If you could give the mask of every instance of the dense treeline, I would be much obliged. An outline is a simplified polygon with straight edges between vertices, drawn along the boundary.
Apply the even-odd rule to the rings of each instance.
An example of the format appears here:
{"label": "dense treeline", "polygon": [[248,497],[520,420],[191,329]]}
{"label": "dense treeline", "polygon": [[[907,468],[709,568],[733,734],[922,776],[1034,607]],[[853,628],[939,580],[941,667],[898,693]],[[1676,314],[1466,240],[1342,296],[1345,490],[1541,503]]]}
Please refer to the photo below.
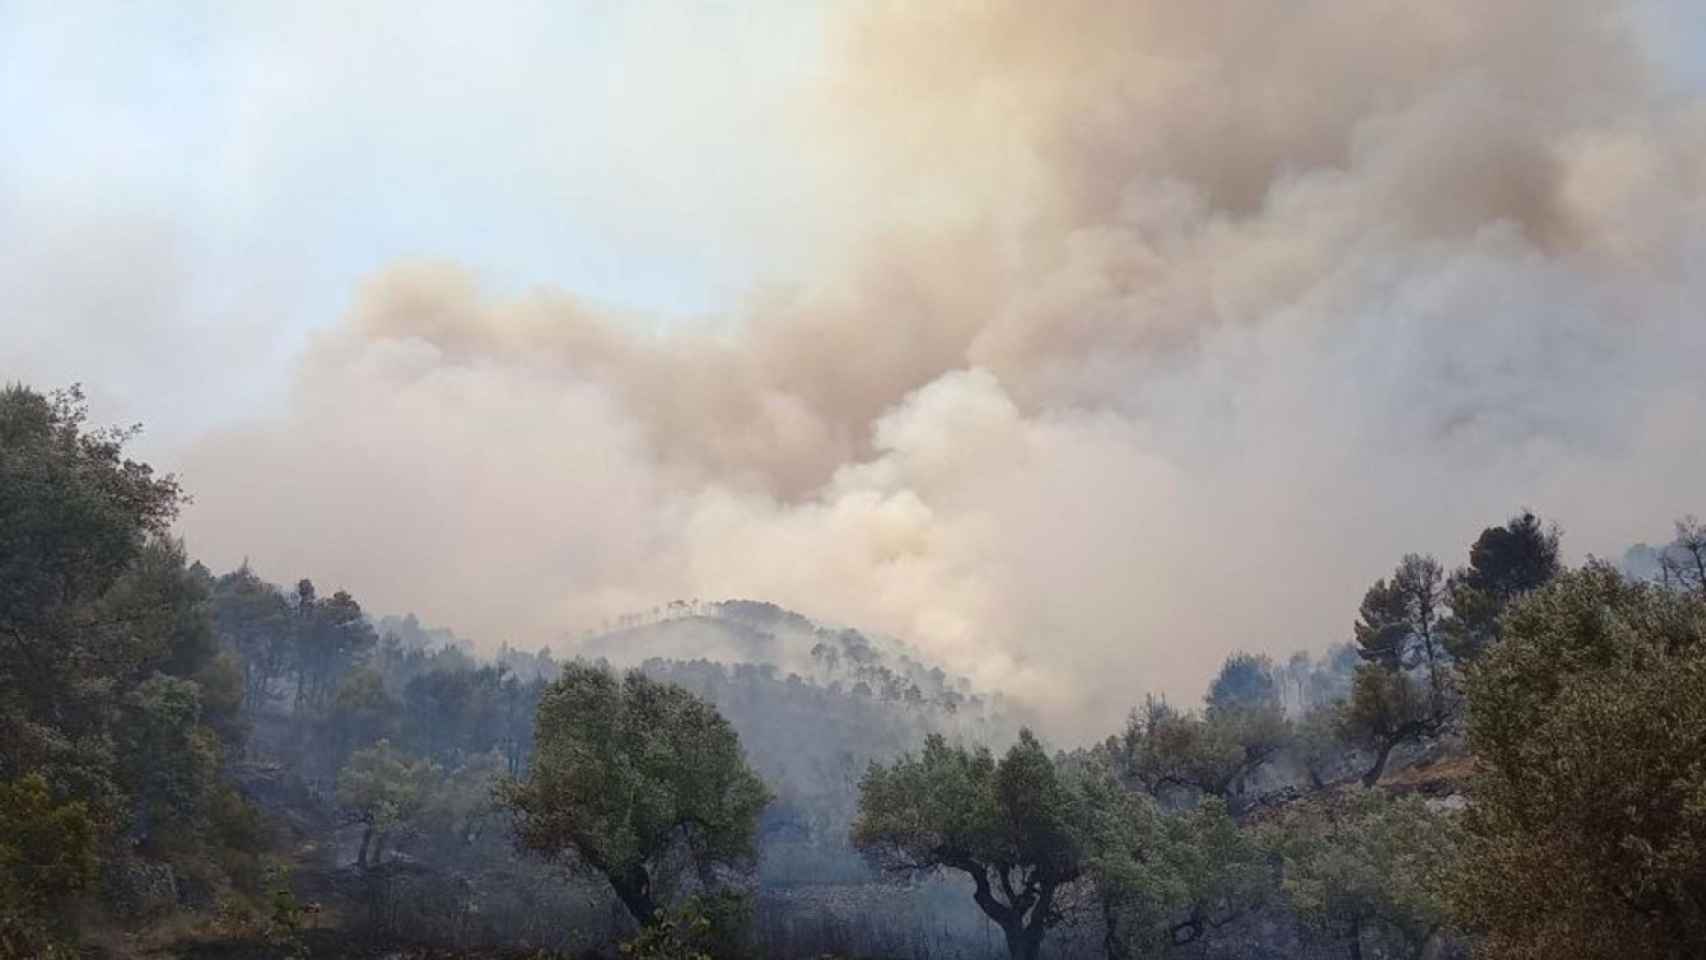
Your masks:
{"label": "dense treeline", "polygon": [[245,736],[241,666],[219,649],[204,611],[211,580],[166,533],[184,497],[175,481],[121,455],[129,431],[87,429],[81,395],[74,390],[49,396],[10,386],[0,393],[0,794],[0,956],[49,956],[83,920],[84,894],[95,886],[103,863],[120,872],[146,858],[175,858],[206,878],[243,873],[254,839],[251,813],[219,775],[224,755],[239,748]]}
{"label": "dense treeline", "polygon": [[[1281,908],[1302,924],[1304,945],[1339,945],[1347,955],[1437,956],[1470,948],[1486,957],[1687,957],[1706,951],[1706,849],[1701,845],[1706,779],[1706,585],[1699,523],[1683,520],[1652,581],[1638,581],[1600,560],[1570,571],[1559,563],[1559,535],[1527,511],[1477,538],[1466,565],[1447,576],[1436,559],[1410,554],[1366,592],[1353,632],[1358,663],[1342,698],[1307,701],[1288,715],[1279,692],[1288,674],[1261,658],[1235,653],[1211,685],[1202,711],[1184,712],[1154,698],[1134,713],[1124,733],[1091,750],[1048,756],[1027,732],[1003,757],[934,739],[920,752],[872,768],[863,782],[854,838],[877,862],[896,872],[956,870],[972,879],[974,901],[1004,930],[1011,957],[1036,957],[1048,930],[1075,922],[1063,904],[1068,887],[1087,884],[1099,911],[1107,956],[1124,958],[1194,941],[1248,913]],[[1449,742],[1467,734],[1469,803],[1428,802],[1398,789],[1378,789],[1394,750]],[[1250,776],[1283,756],[1305,769],[1308,790],[1265,791]]]}
{"label": "dense treeline", "polygon": [[[467,641],[408,617],[373,617],[346,591],[270,584],[246,565],[218,576],[192,561],[168,529],[185,496],[175,481],[123,456],[129,431],[91,429],[79,393],[0,392],[0,959],[135,949],[107,931],[224,938],[289,956],[323,923],[329,946],[351,939],[599,950],[622,938],[637,956],[968,955],[1311,957],[1695,957],[1706,949],[1706,529],[1687,518],[1667,546],[1632,548],[1621,570],[1601,561],[1565,568],[1558,531],[1527,511],[1481,533],[1457,568],[1410,554],[1365,591],[1345,640],[1320,656],[1230,655],[1195,709],[1151,696],[1100,743],[1052,751],[991,696],[887,643],[754,601],[673,604],[585,642],[583,651],[640,653],[637,671],[506,648],[479,658]],[[708,637],[735,663],[642,656],[687,636]]]}

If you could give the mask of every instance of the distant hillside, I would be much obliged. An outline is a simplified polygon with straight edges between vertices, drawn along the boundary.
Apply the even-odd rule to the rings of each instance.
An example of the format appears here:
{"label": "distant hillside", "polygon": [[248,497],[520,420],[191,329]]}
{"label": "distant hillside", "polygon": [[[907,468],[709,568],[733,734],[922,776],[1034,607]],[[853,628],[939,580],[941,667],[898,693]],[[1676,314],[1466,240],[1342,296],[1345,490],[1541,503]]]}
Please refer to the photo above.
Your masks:
{"label": "distant hillside", "polygon": [[635,666],[657,659],[765,666],[815,684],[878,700],[938,708],[952,714],[965,709],[981,715],[991,712],[1011,714],[1014,709],[999,693],[974,690],[968,678],[952,675],[921,658],[913,648],[895,638],[817,623],[802,615],[764,601],[728,600],[717,602],[677,601],[642,614],[623,616],[605,631],[591,632],[574,641],[567,653],[593,660],[604,659],[618,666]]}
{"label": "distant hillside", "polygon": [[900,640],[824,625],[773,604],[747,600],[679,602],[621,619],[609,629],[582,637],[567,654],[644,670],[650,676],[678,684],[716,704],[735,727],[752,764],[778,794],[763,823],[761,879],[768,885],[833,884],[872,879],[868,870],[848,846],[846,834],[856,803],[858,781],[871,760],[885,761],[920,745],[930,733],[1000,749],[1013,739],[1022,720],[1002,695],[973,689],[969,681],[926,662]]}

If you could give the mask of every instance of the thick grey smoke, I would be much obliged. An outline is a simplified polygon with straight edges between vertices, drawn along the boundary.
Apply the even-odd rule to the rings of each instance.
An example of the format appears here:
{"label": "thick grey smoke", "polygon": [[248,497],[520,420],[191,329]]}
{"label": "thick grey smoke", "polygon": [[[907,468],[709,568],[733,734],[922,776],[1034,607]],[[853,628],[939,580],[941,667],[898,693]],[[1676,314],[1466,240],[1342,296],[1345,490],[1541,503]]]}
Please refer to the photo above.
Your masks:
{"label": "thick grey smoke", "polygon": [[1525,504],[1565,523],[1571,548],[1609,554],[1702,504],[1706,358],[1706,105],[1668,92],[1627,32],[1626,11],[1588,0],[1264,3],[1257,0],[1031,3],[887,5],[832,24],[834,71],[796,97],[792,123],[753,132],[753,148],[811,156],[817,203],[776,213],[818,244],[810,285],[755,294],[752,307],[714,332],[639,333],[646,326],[554,291],[499,298],[454,265],[406,263],[376,278],[303,358],[285,415],[206,437],[181,462],[198,501],[183,522],[193,550],[222,562],[249,556],[274,578],[310,574],[348,586],[376,609],[408,609],[489,642],[537,643],[673,597],[752,597],[907,638],[952,670],[1031,700],[1064,736],[1103,732],[1148,688],[1190,698],[1231,648],[1280,652],[1343,638],[1362,587],[1411,549],[1457,558],[1477,530]]}

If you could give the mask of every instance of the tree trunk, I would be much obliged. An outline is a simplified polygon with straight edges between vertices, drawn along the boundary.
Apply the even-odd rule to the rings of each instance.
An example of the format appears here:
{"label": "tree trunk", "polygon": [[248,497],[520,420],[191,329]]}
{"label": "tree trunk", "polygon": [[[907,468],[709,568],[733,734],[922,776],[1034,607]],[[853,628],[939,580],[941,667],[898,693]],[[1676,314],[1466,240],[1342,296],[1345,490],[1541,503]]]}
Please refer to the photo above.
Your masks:
{"label": "tree trunk", "polygon": [[367,861],[369,845],[374,833],[373,824],[367,824],[364,828],[356,864],[360,868],[365,870],[368,865]]}
{"label": "tree trunk", "polygon": [[1437,960],[1443,955],[1445,948],[1445,939],[1441,932],[1440,928],[1436,926],[1430,930],[1419,946],[1416,954],[1417,960]]}
{"label": "tree trunk", "polygon": [[1040,925],[1027,929],[1021,920],[1003,927],[1011,960],[1038,960],[1043,931]]}
{"label": "tree trunk", "polygon": [[1379,780],[1389,759],[1390,754],[1397,744],[1397,739],[1391,739],[1383,742],[1379,748],[1374,765],[1362,778],[1362,786],[1367,787],[1373,787]]}
{"label": "tree trunk", "polygon": [[651,894],[648,874],[643,867],[634,867],[620,874],[611,874],[610,879],[613,889],[635,920],[644,927],[652,926],[658,919],[658,906]]}
{"label": "tree trunk", "polygon": [[1444,708],[1444,692],[1443,683],[1436,657],[1435,644],[1431,631],[1424,632],[1424,640],[1429,669],[1430,693],[1430,714],[1437,724],[1443,718]]}
{"label": "tree trunk", "polygon": [[1103,903],[1104,929],[1104,947],[1106,960],[1129,960],[1126,945],[1120,935],[1118,917],[1117,913],[1112,903],[1104,896]]}
{"label": "tree trunk", "polygon": [[1352,919],[1351,923],[1349,945],[1349,953],[1351,960],[1363,960],[1361,940],[1361,917]]}

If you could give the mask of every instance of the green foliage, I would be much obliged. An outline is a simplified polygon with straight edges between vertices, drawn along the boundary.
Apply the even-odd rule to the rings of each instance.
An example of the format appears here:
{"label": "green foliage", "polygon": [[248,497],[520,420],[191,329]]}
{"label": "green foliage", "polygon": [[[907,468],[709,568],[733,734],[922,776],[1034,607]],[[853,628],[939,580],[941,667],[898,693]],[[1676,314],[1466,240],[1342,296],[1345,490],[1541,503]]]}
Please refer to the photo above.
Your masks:
{"label": "green foliage", "polygon": [[751,900],[745,895],[724,891],[713,894],[694,896],[677,909],[664,911],[656,922],[643,928],[635,938],[620,944],[619,955],[637,960],[739,960],[750,955],[747,939],[751,916]]}
{"label": "green foliage", "polygon": [[1480,764],[1467,821],[1470,837],[1456,901],[1466,924],[1485,933],[1487,956],[1504,958],[1573,957],[1665,958],[1706,956],[1706,603],[1694,597],[1628,581],[1607,565],[1594,563],[1517,602],[1501,622],[1501,639],[1470,672],[1469,740]]}
{"label": "green foliage", "polygon": [[678,686],[657,683],[634,671],[620,680],[605,668],[578,663],[565,665],[561,677],[545,691],[538,710],[535,752],[526,781],[505,781],[501,796],[513,813],[518,838],[525,846],[551,857],[567,857],[605,876],[638,922],[655,921],[657,872],[672,849],[683,849],[703,874],[715,867],[748,868],[756,857],[755,838],[758,816],[770,799],[770,792],[748,766],[734,731],[713,707]]}
{"label": "green foliage", "polygon": [[[433,793],[442,778],[441,769],[428,761],[414,759],[396,750],[388,741],[383,740],[371,747],[355,751],[337,777],[336,799],[348,819],[365,827],[356,865],[368,867],[370,846],[376,837],[382,844],[387,832],[412,822],[431,802]],[[372,862],[377,862],[382,850],[374,848]]]}
{"label": "green foliage", "polygon": [[268,870],[263,884],[268,892],[267,907],[263,932],[267,941],[282,950],[284,957],[296,960],[307,957],[309,953],[302,936],[305,922],[305,913],[293,890],[289,870],[275,863]]}
{"label": "green foliage", "polygon": [[1459,847],[1459,829],[1449,814],[1432,814],[1418,797],[1393,799],[1377,791],[1366,791],[1352,798],[1299,804],[1260,827],[1260,843],[1282,866],[1281,888],[1291,908],[1319,935],[1335,940],[1359,940],[1365,930],[1377,929],[1397,937],[1413,953],[1446,923],[1446,895]]}
{"label": "green foliage", "polygon": [[93,881],[97,867],[96,853],[97,829],[84,802],[56,800],[45,777],[32,773],[12,782],[0,782],[0,959],[40,956],[67,933],[59,922],[60,909],[69,897],[85,889]]}
{"label": "green foliage", "polygon": [[245,704],[250,711],[257,710],[279,697],[278,683],[293,669],[296,654],[290,608],[283,594],[270,584],[263,581],[245,564],[237,570],[218,578],[211,591],[210,605],[214,632],[219,641],[238,655],[242,667]]}
{"label": "green foliage", "polygon": [[1376,664],[1367,664],[1358,668],[1353,679],[1351,696],[1339,714],[1339,733],[1345,740],[1366,746],[1376,753],[1375,763],[1363,776],[1364,786],[1371,786],[1379,780],[1390,752],[1399,744],[1417,739],[1437,728],[1437,721],[1430,707],[1428,694],[1419,683],[1403,672],[1390,670]]}
{"label": "green foliage", "polygon": [[211,857],[233,888],[248,896],[260,893],[264,878],[264,866],[267,853],[275,848],[277,841],[275,827],[259,808],[248,801],[232,786],[223,785],[216,789],[208,804],[206,839],[211,848]]}
{"label": "green foliage", "polygon": [[1205,699],[1210,710],[1222,712],[1277,709],[1280,705],[1274,665],[1268,656],[1236,652],[1227,658],[1211,683]]}
{"label": "green foliage", "polygon": [[1318,789],[1327,786],[1326,772],[1345,755],[1347,744],[1344,737],[1343,704],[1311,707],[1293,725],[1292,751],[1309,775],[1313,786]]}
{"label": "green foliage", "polygon": [[297,707],[324,707],[335,693],[337,681],[363,660],[378,643],[377,634],[366,618],[359,604],[349,593],[340,590],[328,598],[320,597],[311,580],[302,579],[291,599],[294,649],[291,658],[297,674]]}
{"label": "green foliage", "polygon": [[1486,528],[1471,547],[1469,565],[1454,571],[1447,586],[1452,613],[1442,625],[1444,645],[1456,659],[1467,662],[1476,658],[1500,637],[1500,615],[1512,601],[1545,585],[1563,570],[1559,560],[1559,534],[1556,527],[1547,529],[1533,512],[1524,511],[1502,526]]}
{"label": "green foliage", "polygon": [[397,731],[400,706],[387,692],[382,678],[376,670],[364,667],[353,670],[339,682],[325,720],[335,759],[340,763],[359,745],[374,743],[394,737]]}
{"label": "green foliage", "polygon": [[201,720],[217,735],[219,742],[228,748],[240,750],[247,741],[251,731],[245,708],[245,684],[242,660],[237,654],[226,651],[215,654],[198,670],[194,672],[193,679],[200,688]]}
{"label": "green foliage", "polygon": [[1197,940],[1208,930],[1260,902],[1266,894],[1268,870],[1260,851],[1238,827],[1219,798],[1210,797],[1190,811],[1170,815],[1162,814],[1148,795],[1128,792],[1107,774],[1097,775],[1093,769],[1085,773],[1091,813],[1088,875],[1094,882],[1104,924],[1106,953],[1112,958],[1147,955],[1163,947]]}
{"label": "green foliage", "polygon": [[137,686],[124,700],[125,721],[119,730],[120,768],[125,781],[134,791],[138,827],[146,834],[157,822],[176,821],[188,827],[201,821],[204,801],[216,782],[220,761],[220,748],[213,732],[200,723],[201,687],[196,682],[157,673]]}
{"label": "green foliage", "polygon": [[[1379,580],[1365,593],[1353,631],[1359,655],[1375,667],[1395,675],[1418,666],[1426,671],[1426,714],[1435,725],[1443,723],[1454,708],[1452,672],[1442,637],[1442,609],[1445,599],[1442,566],[1432,557],[1409,553],[1402,558],[1390,581]],[[1352,698],[1358,693],[1353,683]],[[1374,691],[1364,689],[1364,697]]]}
{"label": "green foliage", "polygon": [[182,553],[161,540],[182,499],[173,478],[156,478],[149,466],[123,458],[121,449],[130,432],[84,430],[86,410],[76,389],[46,397],[21,386],[0,390],[0,776],[13,776],[51,764],[74,765],[91,790],[108,775],[99,740],[112,727],[114,695],[172,654],[186,594],[165,568]]}
{"label": "green foliage", "polygon": [[[507,766],[501,754],[493,751],[476,755],[442,777],[429,792],[426,802],[414,821],[419,826],[418,837],[426,849],[438,851],[448,859],[457,858],[466,862],[472,848],[482,836],[507,838],[507,826],[495,793],[507,772]],[[508,843],[494,849],[504,854],[510,853]]]}
{"label": "green foliage", "polygon": [[902,873],[928,872],[946,868],[962,871],[974,881],[976,904],[1003,929],[1013,957],[1035,957],[1044,933],[1064,920],[1056,895],[1085,874],[1092,809],[1083,778],[1063,776],[1028,729],[998,763],[987,749],[951,746],[939,735],[931,735],[921,752],[902,756],[890,765],[872,763],[861,783],[859,811],[852,830],[853,843],[881,869]]}
{"label": "green foliage", "polygon": [[122,447],[134,431],[84,430],[87,410],[77,387],[47,397],[19,385],[0,389],[0,518],[0,622],[8,633],[24,635],[59,633],[75,627],[78,612],[101,597],[138,556],[150,535],[164,535],[182,500],[175,478],[156,478],[150,466],[123,458]]}
{"label": "green foliage", "polygon": [[[218,797],[222,749],[243,739],[242,690],[231,661],[222,661],[206,607],[212,580],[166,532],[183,498],[176,481],[122,455],[133,430],[89,430],[81,395],[75,389],[47,397],[21,386],[0,390],[0,780],[9,783],[16,815],[29,820],[42,812],[32,784],[45,783],[64,851],[79,876],[112,855],[177,858],[193,874],[208,843],[208,815]],[[59,883],[55,867],[11,876],[8,896],[13,904],[62,900],[84,886]]]}
{"label": "green foliage", "polygon": [[1216,797],[1228,797],[1243,773],[1272,754],[1289,739],[1290,729],[1276,695],[1264,702],[1225,701],[1212,704],[1205,715],[1181,712],[1155,697],[1148,698],[1143,709],[1132,713],[1121,737],[1110,744],[1120,774],[1127,782],[1156,796],[1178,788]]}
{"label": "green foliage", "polygon": [[1436,657],[1438,623],[1444,598],[1442,586],[1443,572],[1437,560],[1428,556],[1409,554],[1403,557],[1390,580],[1378,580],[1365,594],[1354,629],[1359,655],[1392,671],[1410,665],[1423,657],[1431,665]]}

